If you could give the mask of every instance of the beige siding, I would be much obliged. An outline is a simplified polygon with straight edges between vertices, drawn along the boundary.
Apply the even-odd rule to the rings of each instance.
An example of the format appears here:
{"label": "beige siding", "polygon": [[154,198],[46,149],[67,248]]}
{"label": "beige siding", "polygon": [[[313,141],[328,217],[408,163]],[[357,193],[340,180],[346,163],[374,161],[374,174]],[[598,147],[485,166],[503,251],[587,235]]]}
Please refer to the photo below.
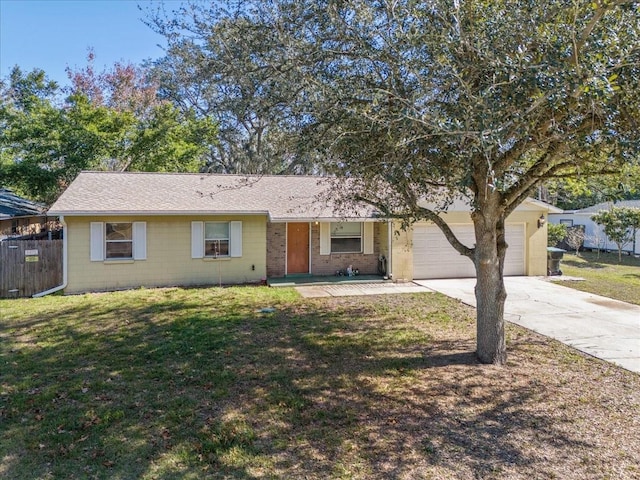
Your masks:
{"label": "beige siding", "polygon": [[380,222],[375,225],[376,235],[379,240],[379,251],[375,253],[377,253],[377,258],[381,257],[381,256],[385,258],[385,262],[384,267],[386,269],[385,274],[386,276],[389,272],[389,266],[390,252],[391,248],[389,240],[390,222]]}
{"label": "beige siding", "polygon": [[[71,293],[119,289],[142,286],[203,285],[217,284],[220,280],[224,284],[257,282],[266,277],[266,217],[260,216],[162,216],[154,217],[111,216],[107,217],[66,217],[68,228],[68,285],[64,292]],[[146,221],[147,259],[140,261],[90,261],[90,222],[129,222]],[[242,258],[214,259],[191,259],[191,221],[229,221],[242,220],[243,241]]]}
{"label": "beige siding", "polygon": [[542,212],[516,212],[516,214],[521,215],[526,224],[527,256],[527,275],[532,276],[547,276],[547,243],[548,239],[547,222],[542,228],[538,228],[537,223]]}
{"label": "beige siding", "polygon": [[[547,254],[546,250],[547,244],[547,227],[538,228],[537,223],[540,216],[543,212],[539,210],[524,210],[515,212],[507,218],[507,223],[525,223],[525,269],[526,275],[533,276],[547,275]],[[401,231],[399,235],[394,234],[393,238],[392,267],[393,278],[397,280],[404,279],[413,280],[413,257],[412,246],[413,238],[411,228],[405,232]],[[465,212],[452,212],[445,215],[447,222],[453,224],[471,223],[470,213]]]}
{"label": "beige siding", "polygon": [[390,270],[393,280],[398,281],[409,280],[413,280],[413,266],[412,243],[412,233],[410,229],[405,231],[401,230],[399,223],[395,222],[392,225],[392,250]]}

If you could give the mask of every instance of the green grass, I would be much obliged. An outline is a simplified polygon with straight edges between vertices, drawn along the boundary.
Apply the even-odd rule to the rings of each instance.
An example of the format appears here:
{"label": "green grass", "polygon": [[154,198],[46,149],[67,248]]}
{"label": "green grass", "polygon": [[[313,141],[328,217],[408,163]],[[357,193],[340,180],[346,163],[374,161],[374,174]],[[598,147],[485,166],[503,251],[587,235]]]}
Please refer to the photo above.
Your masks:
{"label": "green grass", "polygon": [[564,275],[584,278],[584,282],[567,282],[566,285],[576,289],[635,304],[640,305],[640,259],[626,255],[622,257],[622,262],[619,262],[617,253],[608,253],[580,252],[579,256],[567,253],[562,261],[561,268]]}
{"label": "green grass", "polygon": [[[374,478],[511,478],[558,473],[558,478],[578,478],[587,471],[624,477],[633,469],[638,446],[629,419],[639,417],[639,377],[587,357],[514,326],[509,326],[510,365],[503,368],[478,365],[475,360],[473,310],[437,294],[375,296],[308,300],[300,298],[294,290],[257,287],[197,289],[156,289],[76,296],[0,301],[0,478],[23,479]],[[580,455],[592,459],[588,466],[566,460]],[[616,435],[603,434],[602,423],[612,424]],[[275,307],[275,313],[260,313],[263,307]],[[626,443],[613,446],[621,434]],[[562,474],[569,464],[571,475]],[[582,361],[569,361],[576,354]]]}

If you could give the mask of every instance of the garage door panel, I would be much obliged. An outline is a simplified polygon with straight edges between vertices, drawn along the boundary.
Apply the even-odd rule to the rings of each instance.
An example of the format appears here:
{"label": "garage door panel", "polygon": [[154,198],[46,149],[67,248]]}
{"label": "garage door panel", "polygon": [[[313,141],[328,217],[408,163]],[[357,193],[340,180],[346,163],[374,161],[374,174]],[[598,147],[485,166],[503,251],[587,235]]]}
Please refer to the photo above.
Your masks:
{"label": "garage door panel", "polygon": [[510,276],[521,275],[525,275],[525,252],[524,229],[524,224],[507,224],[505,227],[506,239],[508,246],[507,253],[505,258],[504,275]]}
{"label": "garage door panel", "polygon": [[[414,263],[414,278],[419,279],[436,278],[475,277],[475,269],[473,263],[468,257],[460,255],[450,244],[439,228],[434,225],[415,225],[413,239]],[[509,246],[505,260],[505,275],[521,275],[525,274],[524,249],[524,224],[507,224],[506,229],[506,238]],[[451,229],[462,243],[471,248],[475,243],[475,235],[472,225],[451,225]]]}
{"label": "garage door panel", "polygon": [[[416,226],[414,230],[414,278],[430,278],[424,276],[429,273],[436,272],[442,272],[450,277],[465,277],[474,276],[475,272],[473,262],[467,257],[460,255],[451,245],[438,227],[432,225]],[[467,246],[472,247],[475,242],[474,232],[463,225],[452,225],[451,229],[458,239]],[[438,275],[439,278],[444,278]]]}

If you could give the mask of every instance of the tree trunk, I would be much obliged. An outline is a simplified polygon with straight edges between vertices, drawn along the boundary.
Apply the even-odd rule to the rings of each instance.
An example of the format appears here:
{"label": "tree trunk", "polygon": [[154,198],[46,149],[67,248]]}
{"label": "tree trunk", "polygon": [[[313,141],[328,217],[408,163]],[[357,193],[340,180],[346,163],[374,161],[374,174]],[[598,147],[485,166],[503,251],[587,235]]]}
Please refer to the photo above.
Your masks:
{"label": "tree trunk", "polygon": [[488,201],[483,207],[475,212],[472,216],[474,223],[476,239],[475,256],[475,264],[477,276],[475,291],[477,307],[477,356],[480,362],[484,363],[501,365],[506,363],[506,352],[504,316],[504,306],[507,295],[503,279],[504,261],[507,245],[505,241],[504,219],[497,201]]}

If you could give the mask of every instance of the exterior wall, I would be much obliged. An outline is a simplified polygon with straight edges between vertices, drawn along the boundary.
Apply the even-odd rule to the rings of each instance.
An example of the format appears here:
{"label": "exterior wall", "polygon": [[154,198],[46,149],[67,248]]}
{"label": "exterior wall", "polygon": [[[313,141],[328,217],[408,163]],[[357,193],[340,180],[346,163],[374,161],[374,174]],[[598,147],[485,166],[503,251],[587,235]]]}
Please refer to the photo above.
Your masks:
{"label": "exterior wall", "polygon": [[286,274],[286,223],[267,223],[267,232],[266,271],[267,277],[272,278],[284,277]]}
{"label": "exterior wall", "polygon": [[[383,222],[377,223],[374,228],[373,254],[351,253],[320,255],[320,224],[316,222],[311,222],[311,238],[310,245],[311,251],[310,274],[315,275],[334,275],[337,270],[346,271],[348,266],[352,265],[354,269],[358,269],[360,274],[378,274],[378,259],[380,254],[388,256],[387,224]],[[286,276],[286,223],[269,223],[267,227],[267,277],[274,278]]]}
{"label": "exterior wall", "polygon": [[[538,229],[537,222],[543,210],[524,210],[512,213],[507,219],[507,223],[525,223],[525,271],[527,276],[543,276],[547,274],[547,226]],[[394,280],[413,280],[413,258],[412,245],[413,239],[412,228],[397,235],[393,234],[392,272]],[[469,212],[449,212],[444,217],[448,223],[455,224],[472,223]]]}
{"label": "exterior wall", "polygon": [[385,275],[389,273],[389,265],[390,253],[391,246],[389,240],[389,232],[390,222],[381,222],[377,223],[374,229],[376,235],[379,240],[379,250],[376,250],[378,258],[384,257],[385,261],[385,266],[386,270]]}
{"label": "exterior wall", "polygon": [[[266,277],[266,216],[156,216],[144,217],[122,216],[94,217],[67,217],[68,253],[68,283],[65,293],[74,293],[122,289],[142,286],[207,285],[257,282]],[[147,260],[120,260],[90,261],[90,222],[128,222],[146,221]],[[242,220],[242,236],[243,240],[242,257],[215,259],[191,259],[191,221],[227,221]]]}
{"label": "exterior wall", "polygon": [[411,229],[402,231],[398,222],[392,222],[392,242],[391,259],[389,272],[393,280],[398,281],[413,280],[413,263],[412,240],[412,233]]}
{"label": "exterior wall", "polygon": [[373,254],[349,253],[332,253],[328,255],[320,255],[320,225],[314,222],[311,231],[311,272],[315,275],[335,275],[336,271],[340,270],[345,271],[350,264],[354,269],[358,269],[360,274],[364,275],[377,274],[378,260],[378,253],[380,250],[380,237],[379,230],[374,227],[374,237]]}
{"label": "exterior wall", "polygon": [[534,212],[526,211],[521,212],[517,211],[507,218],[507,222],[524,222],[526,228],[525,233],[526,249],[525,253],[526,267],[526,275],[531,276],[547,276],[547,253],[548,231],[546,222],[542,228],[538,228],[538,218],[544,213],[541,211]]}

